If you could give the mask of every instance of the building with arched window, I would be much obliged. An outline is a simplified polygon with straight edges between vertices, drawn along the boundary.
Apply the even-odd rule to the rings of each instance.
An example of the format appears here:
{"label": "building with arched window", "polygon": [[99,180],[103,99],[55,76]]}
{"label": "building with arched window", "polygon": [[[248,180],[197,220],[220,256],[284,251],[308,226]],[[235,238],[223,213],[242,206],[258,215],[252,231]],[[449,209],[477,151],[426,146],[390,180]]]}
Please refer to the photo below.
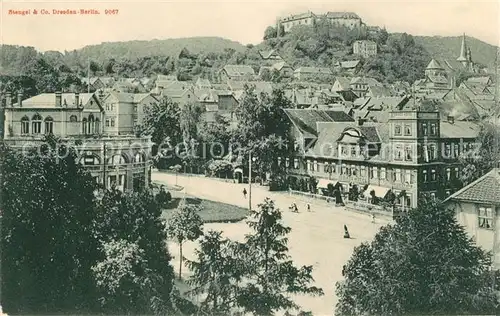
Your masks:
{"label": "building with arched window", "polygon": [[[51,134],[63,140],[76,149],[79,154],[79,162],[89,171],[96,181],[107,187],[114,186],[122,190],[136,190],[149,184],[151,166],[150,153],[152,145],[149,137],[136,137],[132,131],[105,129],[101,125],[104,120],[106,111],[100,99],[93,93],[61,93],[45,93],[23,100],[22,94],[18,94],[17,102],[13,103],[10,93],[6,95],[6,105],[4,109],[5,119],[5,128],[3,135],[5,143],[13,148],[23,148],[27,143],[36,146],[41,145],[45,136]],[[127,121],[133,122],[133,113],[123,112],[124,116],[130,116]]]}

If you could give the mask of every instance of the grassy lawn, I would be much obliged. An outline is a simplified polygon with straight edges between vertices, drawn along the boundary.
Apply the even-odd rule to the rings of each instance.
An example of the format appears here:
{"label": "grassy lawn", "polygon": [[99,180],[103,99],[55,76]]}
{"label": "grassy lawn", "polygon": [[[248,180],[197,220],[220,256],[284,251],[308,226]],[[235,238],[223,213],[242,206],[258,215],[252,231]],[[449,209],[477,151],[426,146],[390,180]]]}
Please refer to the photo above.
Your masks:
{"label": "grassy lawn", "polygon": [[[201,205],[202,209],[199,215],[205,223],[230,222],[237,222],[245,219],[248,214],[248,210],[247,209],[232,205],[214,201],[202,199],[191,196],[186,196],[186,202],[189,204]],[[172,191],[173,199],[168,208],[163,211],[163,217],[168,220],[172,213],[178,206],[183,197],[181,196],[177,196]]]}

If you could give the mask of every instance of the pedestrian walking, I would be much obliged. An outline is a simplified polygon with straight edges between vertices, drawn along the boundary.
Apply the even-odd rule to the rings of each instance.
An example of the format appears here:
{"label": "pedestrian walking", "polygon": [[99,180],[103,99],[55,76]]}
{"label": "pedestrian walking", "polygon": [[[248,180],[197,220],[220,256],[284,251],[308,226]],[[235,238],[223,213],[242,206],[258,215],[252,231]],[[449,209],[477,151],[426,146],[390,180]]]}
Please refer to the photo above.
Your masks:
{"label": "pedestrian walking", "polygon": [[244,188],[243,191],[244,198],[246,199],[247,193],[246,188]]}
{"label": "pedestrian walking", "polygon": [[311,211],[311,207],[310,203],[307,203],[307,211],[310,212]]}
{"label": "pedestrian walking", "polygon": [[375,213],[372,212],[371,216],[372,220],[372,223],[375,223]]}
{"label": "pedestrian walking", "polygon": [[349,239],[350,239],[350,235],[348,229],[346,225],[344,225],[344,238]]}

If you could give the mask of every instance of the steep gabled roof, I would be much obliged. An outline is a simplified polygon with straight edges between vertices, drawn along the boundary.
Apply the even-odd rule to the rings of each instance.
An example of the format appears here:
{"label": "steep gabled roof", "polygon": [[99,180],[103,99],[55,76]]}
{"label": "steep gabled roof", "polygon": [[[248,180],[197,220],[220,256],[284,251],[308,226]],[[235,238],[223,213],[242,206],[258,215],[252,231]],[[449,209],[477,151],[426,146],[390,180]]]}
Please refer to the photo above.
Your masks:
{"label": "steep gabled roof", "polygon": [[500,205],[500,178],[499,174],[500,170],[497,168],[495,168],[478,179],[448,197],[445,201],[461,201],[492,204],[496,205]]}
{"label": "steep gabled roof", "polygon": [[360,64],[360,60],[353,60],[351,61],[344,61],[340,62],[340,66],[345,69],[350,69],[355,68]]}
{"label": "steep gabled roof", "polygon": [[245,65],[225,65],[223,69],[225,70],[227,74],[231,77],[236,76],[234,77],[249,75],[255,75],[255,71],[254,70],[251,66]]}
{"label": "steep gabled roof", "polygon": [[303,133],[305,137],[313,137],[317,136],[316,123],[321,122],[354,122],[353,118],[348,115],[342,111],[321,110],[311,109],[284,109],[285,113],[299,130]]}
{"label": "steep gabled roof", "polygon": [[426,68],[427,70],[436,69],[442,70],[444,69],[438,61],[434,59],[432,59]]}

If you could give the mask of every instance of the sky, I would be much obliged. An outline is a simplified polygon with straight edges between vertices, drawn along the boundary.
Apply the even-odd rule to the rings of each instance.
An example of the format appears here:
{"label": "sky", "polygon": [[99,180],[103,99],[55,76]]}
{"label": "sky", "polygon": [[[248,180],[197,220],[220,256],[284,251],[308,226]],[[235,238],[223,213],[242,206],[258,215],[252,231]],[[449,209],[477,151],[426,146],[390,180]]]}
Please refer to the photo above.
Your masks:
{"label": "sky", "polygon": [[[499,45],[500,15],[500,0],[479,1],[475,0],[452,1],[448,0],[417,1],[413,0],[387,1],[364,0],[338,1],[286,1],[282,0],[266,1],[239,1],[235,0],[217,1],[210,0],[200,1],[161,0],[138,1],[122,0],[94,1],[30,1],[0,0],[0,43],[27,46],[32,46],[41,51],[53,50],[68,51],[90,45],[106,42],[176,38],[200,36],[217,36],[237,41],[243,44],[256,44],[260,42],[267,26],[274,25],[277,17],[310,10],[317,13],[329,11],[349,11],[357,13],[367,25],[385,26],[389,32],[406,32],[413,35],[442,36],[457,36],[464,33],[494,45]],[[52,14],[54,10],[65,10],[96,9],[101,15],[40,15],[42,9]],[[30,14],[24,16],[9,14],[9,10],[31,10]],[[107,10],[117,10],[117,14],[105,14]],[[36,9],[39,14],[33,14]]]}

